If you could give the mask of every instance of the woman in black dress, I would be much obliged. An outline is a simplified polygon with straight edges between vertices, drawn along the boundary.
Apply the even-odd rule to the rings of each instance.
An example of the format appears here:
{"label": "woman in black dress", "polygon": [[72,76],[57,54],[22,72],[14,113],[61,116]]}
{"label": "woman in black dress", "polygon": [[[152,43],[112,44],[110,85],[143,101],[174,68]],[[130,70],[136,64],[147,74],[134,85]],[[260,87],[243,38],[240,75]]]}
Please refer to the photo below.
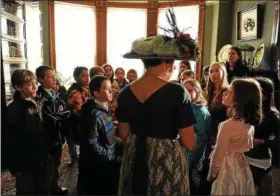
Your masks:
{"label": "woman in black dress", "polygon": [[[178,84],[168,82],[172,75],[174,68],[174,59],[181,59],[186,56],[196,57],[195,49],[197,45],[192,45],[192,50],[186,53],[180,45],[175,45],[177,40],[180,44],[184,44],[179,39],[185,40],[185,36],[192,40],[188,35],[174,33],[179,36],[174,38],[159,35],[152,38],[136,40],[132,45],[132,51],[123,56],[126,58],[135,58],[142,59],[146,70],[143,76],[124,88],[119,95],[118,100],[118,106],[116,112],[120,130],[119,135],[126,143],[123,156],[119,182],[119,195],[129,195],[133,194],[144,195],[189,195],[189,176],[187,158],[184,152],[184,148],[192,148],[195,144],[195,135],[193,126],[196,122],[191,106],[189,96],[184,87]],[[189,41],[184,47],[189,47]]]}
{"label": "woman in black dress", "polygon": [[131,193],[135,194],[162,195],[170,195],[176,193],[180,195],[184,195],[189,193],[187,160],[183,150],[186,148],[192,148],[195,143],[195,138],[193,126],[196,122],[192,110],[188,94],[182,86],[177,84],[168,82],[173,70],[173,60],[164,60],[159,59],[155,60],[143,60],[147,69],[146,73],[138,80],[123,89],[118,98],[117,118],[120,125],[120,137],[128,142],[124,154],[120,182],[120,195],[125,195]]}

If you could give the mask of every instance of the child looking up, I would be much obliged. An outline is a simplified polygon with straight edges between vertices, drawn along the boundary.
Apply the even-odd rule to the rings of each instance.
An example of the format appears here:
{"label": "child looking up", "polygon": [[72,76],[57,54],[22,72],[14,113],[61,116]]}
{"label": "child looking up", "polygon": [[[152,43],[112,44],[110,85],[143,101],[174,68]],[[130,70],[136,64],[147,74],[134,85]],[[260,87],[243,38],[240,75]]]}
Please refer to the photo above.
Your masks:
{"label": "child looking up", "polygon": [[115,79],[117,82],[120,88],[121,91],[128,83],[125,78],[125,72],[123,68],[120,67],[115,70],[115,75],[116,79]]}
{"label": "child looking up", "polygon": [[203,193],[199,188],[202,176],[201,175],[203,161],[205,158],[204,154],[206,149],[207,139],[206,129],[207,129],[210,118],[210,114],[206,107],[206,100],[203,95],[203,91],[198,81],[193,79],[189,79],[184,82],[184,86],[187,90],[190,96],[191,104],[194,115],[196,119],[196,123],[194,126],[196,137],[196,144],[194,148],[190,151],[188,151],[190,175],[190,191],[191,195],[199,195]]}
{"label": "child looking up", "polygon": [[[243,152],[246,152],[253,148],[254,129],[254,125],[259,124],[262,119],[262,92],[259,83],[253,79],[235,79],[231,84],[228,90],[223,93],[223,99],[222,103],[229,108],[230,118],[227,120],[219,124],[218,133],[216,142],[211,159],[209,173],[207,179],[209,181],[215,180],[212,186],[211,195],[256,195],[255,187],[251,171],[248,163]],[[245,91],[247,95],[243,95]]]}

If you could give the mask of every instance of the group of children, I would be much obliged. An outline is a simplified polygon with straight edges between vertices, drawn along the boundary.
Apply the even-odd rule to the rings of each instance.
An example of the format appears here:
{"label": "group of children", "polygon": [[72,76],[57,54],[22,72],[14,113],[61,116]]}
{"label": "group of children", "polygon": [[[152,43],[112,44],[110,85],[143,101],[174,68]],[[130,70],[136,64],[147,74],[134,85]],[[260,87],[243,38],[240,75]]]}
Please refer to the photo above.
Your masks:
{"label": "group of children", "polygon": [[270,79],[262,77],[253,78],[243,77],[228,81],[227,72],[225,65],[218,62],[204,69],[207,85],[203,89],[198,81],[190,77],[185,79],[181,76],[187,72],[183,69],[190,69],[183,63],[181,64],[178,82],[185,86],[189,93],[192,104],[193,111],[197,121],[194,128],[197,138],[196,146],[191,151],[187,151],[189,162],[190,189],[192,195],[209,195],[210,193],[214,195],[253,195],[257,194],[264,195],[275,195],[271,171],[272,165],[279,165],[279,134],[280,124],[279,113],[274,104],[274,87],[273,83]]}
{"label": "group of children", "polygon": [[[121,67],[115,71],[116,79],[113,79],[114,76],[112,68],[108,63],[102,67],[96,66],[89,70],[85,67],[76,67],[73,73],[75,81],[64,95],[59,93],[60,89],[57,85],[57,80],[55,72],[53,68],[49,66],[41,66],[37,68],[35,74],[27,69],[17,70],[12,73],[11,79],[12,85],[15,90],[13,101],[8,106],[8,121],[7,125],[9,157],[7,158],[8,168],[16,180],[16,189],[17,195],[34,194],[48,194],[63,195],[68,193],[67,189],[63,187],[59,187],[59,168],[61,164],[62,148],[67,141],[70,158],[69,167],[73,167],[77,162],[79,155],[79,181],[80,193],[98,193],[98,190],[87,190],[91,187],[91,182],[87,179],[93,179],[85,168],[99,168],[106,165],[106,160],[112,160],[116,159],[116,168],[119,164],[120,156],[115,155],[116,142],[115,131],[115,127],[112,122],[111,104],[114,96],[128,83],[124,77],[124,71]],[[138,78],[135,70],[130,70],[127,75],[129,83]],[[96,158],[92,157],[91,148],[97,154],[94,156],[104,156],[105,162],[100,159],[100,166],[93,166],[97,163]],[[90,115],[94,115],[94,128],[90,125],[92,120]],[[108,178],[104,184],[109,192]],[[77,144],[80,145],[80,156],[77,152]],[[101,178],[105,171],[98,170]],[[113,184],[115,193],[116,193],[116,180]],[[94,160],[93,164],[89,164],[89,160]],[[89,76],[94,79],[89,83]],[[41,83],[37,89],[37,82]],[[111,87],[111,79],[114,87]],[[108,67],[112,70],[107,72]],[[81,106],[87,101],[84,107]],[[84,162],[82,157],[86,157]],[[86,124],[90,126],[81,126]]]}
{"label": "group of children", "polygon": [[[123,143],[116,135],[114,110],[118,93],[128,84],[137,79],[137,74],[135,70],[128,71],[126,81],[125,72],[121,67],[115,70],[108,64],[94,67],[89,70],[85,67],[77,67],[74,71],[73,75],[76,82],[67,90],[67,100],[63,101],[58,92],[54,90],[56,79],[54,69],[48,66],[41,66],[37,68],[36,75],[28,70],[17,70],[13,72],[11,79],[12,85],[15,89],[14,100],[8,106],[8,126],[10,145],[9,169],[16,179],[16,189],[18,195],[33,194],[67,194],[67,189],[58,186],[59,168],[61,162],[62,148],[66,139],[71,160],[68,167],[74,166],[78,162],[78,180],[77,189],[80,194],[117,194],[118,179],[122,154]],[[236,194],[241,195],[256,194],[255,185],[260,193],[268,194],[263,192],[269,185],[270,189],[269,195],[273,193],[272,178],[270,184],[263,188],[263,179],[271,176],[271,158],[268,154],[271,150],[274,157],[278,155],[277,142],[279,123],[279,113],[273,104],[273,84],[268,78],[255,79],[251,78],[235,79],[228,85],[226,68],[223,63],[215,63],[209,67],[209,79],[204,90],[187,64],[183,61],[180,65],[180,73],[178,80],[188,91],[192,105],[193,112],[196,118],[195,131],[197,138],[195,147],[191,150],[185,150],[189,160],[190,189],[192,194],[210,194],[210,189],[212,194]],[[80,145],[80,152],[78,156],[76,145]],[[37,90],[37,80],[41,84]],[[245,97],[243,92],[248,92]]]}
{"label": "group of children", "polygon": [[[59,174],[59,167],[61,163],[62,147],[64,143],[64,120],[68,117],[69,113],[65,111],[65,103],[60,97],[58,93],[53,90],[55,83],[55,71],[50,66],[40,66],[36,71],[36,75],[32,72],[28,70],[17,70],[12,73],[11,79],[12,85],[15,89],[14,99],[8,106],[8,123],[7,127],[9,135],[9,149],[8,168],[15,177],[16,181],[16,192],[18,195],[37,194],[55,194],[62,195],[67,194],[67,189],[58,186]],[[37,81],[41,84],[37,90]]]}

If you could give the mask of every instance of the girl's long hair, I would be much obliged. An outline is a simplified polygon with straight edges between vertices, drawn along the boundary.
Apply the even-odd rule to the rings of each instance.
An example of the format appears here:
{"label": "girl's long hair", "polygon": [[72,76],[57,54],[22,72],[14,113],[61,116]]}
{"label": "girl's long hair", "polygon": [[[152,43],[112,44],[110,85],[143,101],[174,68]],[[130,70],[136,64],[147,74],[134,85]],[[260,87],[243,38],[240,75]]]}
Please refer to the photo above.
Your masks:
{"label": "girl's long hair", "polygon": [[203,94],[203,90],[202,90],[201,86],[197,80],[193,79],[189,79],[185,81],[184,84],[184,86],[187,82],[188,83],[193,86],[195,90],[197,95],[195,99],[196,100],[192,100],[193,103],[199,106],[204,106],[208,103],[207,102]]}
{"label": "girl's long hair", "polygon": [[279,116],[279,111],[276,109],[274,101],[274,86],[273,82],[269,78],[261,77],[257,77],[256,79],[259,83],[262,89],[263,99],[262,103],[263,107],[263,112],[264,116],[269,116],[269,113],[273,113],[278,116]]}
{"label": "girl's long hair", "polygon": [[111,78],[108,79],[112,82],[113,82],[114,76],[114,72],[113,67],[109,64],[105,64],[101,66],[105,71],[105,67],[109,66],[112,70],[112,74]]}
{"label": "girl's long hair", "polygon": [[[225,63],[219,62],[215,62],[217,63],[213,63],[209,68],[209,72],[211,68],[211,67],[216,66],[214,65],[218,66],[218,68],[222,70],[223,74],[222,79],[222,81],[218,88],[219,89],[216,89],[218,91],[222,90],[222,88],[228,86],[227,73],[226,68],[224,64]],[[206,87],[207,101],[207,105],[211,104],[210,103],[215,90],[215,86],[215,85],[210,79],[210,77],[209,76],[208,81]],[[210,75],[210,73],[208,74]]]}
{"label": "girl's long hair", "polygon": [[241,78],[239,79],[234,79],[232,83],[231,84],[233,96],[232,100],[232,104],[230,107],[230,117],[237,120],[244,120],[244,122],[252,125],[256,125],[260,123],[263,117],[262,106],[262,93],[260,85],[255,79],[251,78]]}

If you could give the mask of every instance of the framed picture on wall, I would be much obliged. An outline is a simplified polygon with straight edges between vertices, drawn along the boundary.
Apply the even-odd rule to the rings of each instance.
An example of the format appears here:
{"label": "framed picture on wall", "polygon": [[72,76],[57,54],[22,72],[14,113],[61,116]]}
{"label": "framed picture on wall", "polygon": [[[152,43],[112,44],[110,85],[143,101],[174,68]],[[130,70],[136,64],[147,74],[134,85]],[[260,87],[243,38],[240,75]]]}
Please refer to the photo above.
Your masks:
{"label": "framed picture on wall", "polygon": [[262,22],[262,13],[261,6],[260,4],[256,4],[258,5],[251,6],[238,11],[237,14],[237,40],[248,40],[257,39],[261,38]]}

